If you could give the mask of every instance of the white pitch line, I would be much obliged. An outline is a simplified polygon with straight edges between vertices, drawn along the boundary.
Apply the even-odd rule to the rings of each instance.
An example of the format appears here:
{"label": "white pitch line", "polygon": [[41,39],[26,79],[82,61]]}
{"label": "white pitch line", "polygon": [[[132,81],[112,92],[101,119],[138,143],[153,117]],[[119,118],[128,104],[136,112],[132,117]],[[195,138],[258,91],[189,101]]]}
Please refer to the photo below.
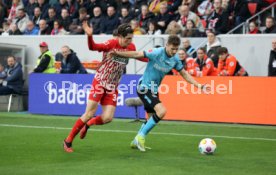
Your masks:
{"label": "white pitch line", "polygon": [[[165,135],[176,136],[180,136],[199,137],[206,137],[217,138],[236,139],[247,140],[251,140],[270,141],[276,141],[276,139],[268,138],[264,138],[246,137],[240,137],[228,136],[210,135],[192,134],[177,133],[173,133],[155,132],[151,132],[152,135]],[[0,124],[0,127],[8,127],[25,128],[44,129],[48,129],[67,130],[71,130],[71,128],[59,127],[42,126],[38,126],[20,125],[4,124]],[[121,130],[114,130],[96,129],[90,129],[90,131],[103,132],[107,132],[126,133],[137,133],[137,131]]]}

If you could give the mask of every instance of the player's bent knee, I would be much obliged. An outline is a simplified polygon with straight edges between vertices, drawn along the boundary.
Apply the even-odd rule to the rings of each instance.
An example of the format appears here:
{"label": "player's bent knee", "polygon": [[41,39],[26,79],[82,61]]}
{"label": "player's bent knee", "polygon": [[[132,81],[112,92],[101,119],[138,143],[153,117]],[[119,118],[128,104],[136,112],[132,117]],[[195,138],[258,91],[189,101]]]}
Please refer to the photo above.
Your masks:
{"label": "player's bent knee", "polygon": [[102,119],[104,123],[108,123],[112,121],[113,120],[113,116],[102,116]]}
{"label": "player's bent knee", "polygon": [[160,119],[164,118],[167,112],[167,109],[165,108],[163,108],[161,109],[157,111],[156,110],[157,115]]}

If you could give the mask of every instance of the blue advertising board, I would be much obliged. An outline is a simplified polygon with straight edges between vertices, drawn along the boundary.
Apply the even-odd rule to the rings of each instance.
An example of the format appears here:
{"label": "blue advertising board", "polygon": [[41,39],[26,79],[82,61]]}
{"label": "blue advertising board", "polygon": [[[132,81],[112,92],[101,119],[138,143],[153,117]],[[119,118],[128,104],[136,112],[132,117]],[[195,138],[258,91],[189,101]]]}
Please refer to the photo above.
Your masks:
{"label": "blue advertising board", "polygon": [[[39,114],[74,115],[79,116],[83,114],[85,110],[87,100],[89,96],[89,92],[94,75],[90,74],[30,74],[29,81],[29,113]],[[134,107],[128,107],[125,103],[125,99],[132,97],[137,97],[136,89],[138,81],[141,76],[139,75],[123,75],[122,79],[118,88],[119,93],[117,101],[117,106],[115,114],[115,117],[124,118],[135,118],[135,111]],[[145,113],[142,105],[141,107],[138,107],[139,118],[145,118]],[[101,109],[100,104],[96,114],[98,115],[101,114]]]}

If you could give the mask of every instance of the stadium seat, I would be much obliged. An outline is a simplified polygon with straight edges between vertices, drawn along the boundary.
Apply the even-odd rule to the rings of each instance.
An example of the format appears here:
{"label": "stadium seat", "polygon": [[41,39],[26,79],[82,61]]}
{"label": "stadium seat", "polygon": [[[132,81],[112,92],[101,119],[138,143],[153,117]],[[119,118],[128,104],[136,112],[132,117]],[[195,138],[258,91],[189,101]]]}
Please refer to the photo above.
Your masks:
{"label": "stadium seat", "polygon": [[248,8],[251,15],[254,15],[256,13],[257,9],[257,3],[251,2],[253,3],[248,3]]}

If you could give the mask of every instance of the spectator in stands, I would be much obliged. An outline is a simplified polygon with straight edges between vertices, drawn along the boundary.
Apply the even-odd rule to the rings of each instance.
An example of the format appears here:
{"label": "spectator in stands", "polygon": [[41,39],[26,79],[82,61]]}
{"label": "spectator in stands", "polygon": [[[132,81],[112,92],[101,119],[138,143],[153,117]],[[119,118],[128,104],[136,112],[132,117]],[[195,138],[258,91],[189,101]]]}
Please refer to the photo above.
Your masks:
{"label": "spectator in stands", "polygon": [[221,4],[221,0],[214,0],[213,7],[214,5],[214,11],[211,13],[207,19],[207,23],[208,29],[212,29],[218,34],[222,34],[227,33],[228,29],[228,18],[229,14],[225,11],[222,8]]}
{"label": "spectator in stands", "polygon": [[84,34],[84,31],[82,27],[82,22],[85,20],[89,20],[89,15],[88,17],[87,10],[84,8],[80,8],[79,11],[79,18],[75,19],[73,19],[73,21],[71,25],[69,26],[70,34]]}
{"label": "spectator in stands", "polygon": [[41,13],[41,17],[42,19],[46,19],[48,16],[48,8],[50,7],[48,3],[45,2],[45,0],[37,0],[38,4],[39,9],[40,7]]}
{"label": "spectator in stands", "polygon": [[45,42],[41,42],[39,45],[41,54],[38,58],[37,62],[37,66],[34,70],[33,72],[36,73],[56,73],[56,68],[55,70],[54,64],[55,58],[54,58],[52,53],[51,52],[48,48],[48,44]]}
{"label": "spectator in stands", "polygon": [[232,55],[228,53],[228,49],[226,47],[222,47],[218,49],[219,61],[217,70],[218,76],[248,76],[248,74],[244,68],[243,68],[235,57],[235,56]]}
{"label": "spectator in stands", "polygon": [[159,14],[155,17],[155,19],[157,22],[157,24],[159,28],[162,32],[163,34],[167,28],[169,24],[172,20],[172,15],[168,14],[167,11],[167,3],[162,3],[160,6],[160,10]]}
{"label": "spectator in stands", "polygon": [[27,6],[29,2],[28,1],[30,0],[21,0],[22,3],[25,8]]}
{"label": "spectator in stands", "polygon": [[121,10],[121,14],[119,18],[120,22],[120,24],[129,23],[130,23],[130,21],[134,18],[130,15],[129,10],[129,9],[125,7],[122,7]]}
{"label": "spectator in stands", "polygon": [[147,2],[148,1],[142,0],[134,0],[133,10],[132,10],[134,14],[135,18],[136,17],[140,14],[141,14],[141,9],[142,5],[148,5]]}
{"label": "spectator in stands", "polygon": [[9,13],[8,20],[10,24],[18,15],[18,11],[19,9],[23,9],[24,7],[20,0],[13,0],[12,6]]}
{"label": "spectator in stands", "polygon": [[266,18],[265,24],[266,22],[265,26],[266,24],[266,28],[263,33],[268,34],[272,33],[276,33],[276,29],[275,20],[273,17],[269,16]]}
{"label": "spectator in stands", "polygon": [[93,34],[100,34],[101,32],[101,25],[103,22],[104,18],[102,14],[102,11],[100,7],[95,7],[93,10],[93,16],[90,21],[91,22],[89,22],[93,29]]}
{"label": "spectator in stands", "polygon": [[8,23],[9,22],[5,22],[3,23],[3,27],[1,30],[0,28],[1,36],[9,36],[9,32],[10,28],[8,27],[10,27]]}
{"label": "spectator in stands", "polygon": [[185,38],[183,41],[183,47],[186,51],[187,54],[193,58],[196,58],[196,50],[191,46],[190,41],[190,40]]}
{"label": "spectator in stands", "polygon": [[180,25],[175,21],[171,21],[167,27],[166,32],[165,30],[165,34],[172,35],[178,35],[180,36],[182,32]]}
{"label": "spectator in stands", "polygon": [[[155,14],[156,16],[159,12],[160,14],[160,9],[162,4],[166,4],[167,2],[167,0],[153,0],[149,2],[149,6],[149,11]],[[144,4],[144,5],[148,5],[148,4]]]}
{"label": "spectator in stands", "polygon": [[68,47],[70,46],[64,46],[61,48],[61,52],[63,56],[60,73],[65,73],[70,74],[75,73],[86,74],[87,72],[85,68],[83,66],[76,54],[73,50]]}
{"label": "spectator in stands", "polygon": [[149,21],[152,21],[155,17],[155,16],[151,11],[150,13],[149,9],[147,5],[142,5],[141,8],[141,14],[138,15],[137,19],[139,23],[140,27],[147,31],[148,29],[148,25]]}
{"label": "spectator in stands", "polygon": [[34,10],[34,16],[30,18],[38,28],[39,24],[39,23],[42,18],[42,15],[40,7],[36,7]]}
{"label": "spectator in stands", "polygon": [[48,26],[46,20],[42,19],[39,21],[39,35],[50,35],[51,31],[51,30]]}
{"label": "spectator in stands", "polygon": [[27,14],[26,14],[24,9],[19,9],[18,12],[18,16],[14,19],[13,23],[16,24],[21,33],[24,33],[25,29],[26,31],[27,24],[29,20],[29,18]]}
{"label": "spectator in stands", "polygon": [[68,9],[68,4],[66,0],[59,0],[59,2],[58,3],[54,5],[55,13],[56,11],[56,15],[58,18],[62,15],[61,14],[62,9]]}
{"label": "spectator in stands", "polygon": [[1,1],[6,9],[11,9],[13,1],[11,0],[3,0]]}
{"label": "spectator in stands", "polygon": [[195,12],[196,10],[197,4],[196,0],[182,0],[182,5],[187,5],[191,11]]}
{"label": "spectator in stands", "polygon": [[101,2],[101,6],[103,13],[108,15],[108,7],[112,6],[112,8],[113,6],[116,14],[117,4],[116,0],[98,0]]}
{"label": "spectator in stands", "polygon": [[14,56],[9,56],[7,59],[7,67],[5,70],[6,77],[3,79],[2,80],[0,84],[0,95],[17,94],[21,93],[23,86],[23,76],[22,65],[18,62],[16,60]]}
{"label": "spectator in stands", "polygon": [[206,54],[205,48],[202,47],[197,50],[197,58],[195,59],[194,68],[189,71],[190,74],[197,77],[208,76],[217,76],[217,71],[212,60],[213,59],[208,58],[208,56]]}
{"label": "spectator in stands", "polygon": [[56,21],[58,19],[56,15],[56,10],[52,7],[51,6],[48,10],[48,18],[46,19],[48,27],[52,30],[54,26],[54,21]]}
{"label": "spectator in stands", "polygon": [[188,20],[186,24],[186,28],[182,31],[181,36],[182,37],[201,37],[201,35],[199,31],[196,27],[193,21],[194,20]]}
{"label": "spectator in stands", "polygon": [[123,12],[121,10],[123,9],[121,8],[126,8],[128,11],[129,13],[132,7],[132,4],[128,1],[130,0],[120,0],[122,1],[118,3],[118,6],[117,11],[121,12]]}
{"label": "spectator in stands", "polygon": [[34,10],[38,5],[36,1],[34,0],[29,0],[28,5],[27,3],[27,7],[26,5],[25,8],[26,12],[31,19],[34,15]]}
{"label": "spectator in stands", "polygon": [[176,20],[178,23],[182,28],[182,30],[184,30],[186,26],[187,21],[190,19],[194,21],[196,28],[201,32],[205,31],[204,30],[202,23],[199,17],[193,12],[191,12],[188,5],[184,5],[180,6],[178,11],[179,13],[179,14],[176,18]]}
{"label": "spectator in stands", "polygon": [[54,27],[51,32],[51,35],[66,35],[70,33],[66,31],[61,24],[62,23],[58,20],[55,20],[54,23]]}
{"label": "spectator in stands", "polygon": [[272,42],[272,49],[270,53],[270,55],[268,67],[268,76],[276,76],[276,40],[275,38]]}
{"label": "spectator in stands", "polygon": [[248,2],[250,1],[244,0],[237,0],[234,6],[234,14],[235,14],[234,18],[235,22],[235,26],[237,26],[242,23],[246,21],[246,19],[250,18],[251,16],[251,15],[248,8]]}
{"label": "spectator in stands", "polygon": [[140,28],[139,24],[137,20],[133,19],[134,20],[131,20],[130,24],[133,31],[133,34],[136,35],[141,35],[146,34],[146,31],[144,29]]}
{"label": "spectator in stands", "polygon": [[179,53],[178,51],[179,57],[180,59],[183,64],[186,71],[189,72],[194,69],[195,63],[195,59],[189,56],[187,53],[185,48],[183,48],[179,49]]}
{"label": "spectator in stands", "polygon": [[168,2],[168,13],[173,14],[177,11],[179,6],[181,5],[182,1],[183,0],[168,0],[167,4]]}
{"label": "spectator in stands", "polygon": [[69,15],[68,9],[62,9],[61,14],[61,19],[60,17],[61,24],[67,32],[68,30],[69,32],[69,27],[72,22],[72,20],[70,16]]}
{"label": "spectator in stands", "polygon": [[48,0],[49,5],[51,6],[55,6],[58,2],[58,0]]}
{"label": "spectator in stands", "polygon": [[11,25],[10,23],[9,29],[8,33],[9,31],[9,35],[22,35],[22,34],[18,28],[17,25],[12,23]]}
{"label": "spectator in stands", "polygon": [[203,2],[199,5],[197,11],[198,9],[198,15],[202,18],[206,20],[209,15],[213,12],[213,5],[212,0],[203,0],[205,1],[201,1]]}
{"label": "spectator in stands", "polygon": [[120,22],[118,15],[116,13],[115,7],[113,6],[109,6],[107,9],[107,15],[103,21],[102,25],[101,26],[101,33],[104,34],[112,34],[114,29],[115,29],[119,26]]}
{"label": "spectator in stands", "polygon": [[102,12],[103,5],[101,1],[99,0],[88,0],[88,1],[84,3],[84,7],[87,9],[87,13],[92,17],[94,12],[95,7],[100,7],[100,8]]}
{"label": "spectator in stands", "polygon": [[148,29],[147,34],[150,35],[161,35],[162,33],[160,29],[158,27],[157,23],[153,20],[149,22],[148,25]]}
{"label": "spectator in stands", "polygon": [[34,25],[33,21],[29,20],[27,23],[27,27],[25,31],[24,30],[24,35],[38,35],[39,31],[39,28]]}
{"label": "spectator in stands", "polygon": [[219,59],[218,54],[217,52],[220,47],[221,47],[221,43],[220,42],[213,31],[211,30],[209,30],[205,33],[207,33],[207,41],[206,48],[207,56],[212,59],[216,68],[218,65],[218,61]]}
{"label": "spectator in stands", "polygon": [[69,15],[71,19],[77,18],[78,16],[78,9],[83,7],[80,2],[80,5],[79,2],[75,0],[67,0],[68,8]]}
{"label": "spectator in stands", "polygon": [[251,21],[249,24],[249,30],[248,34],[257,34],[261,33],[259,29],[258,28],[257,23],[255,21]]}

